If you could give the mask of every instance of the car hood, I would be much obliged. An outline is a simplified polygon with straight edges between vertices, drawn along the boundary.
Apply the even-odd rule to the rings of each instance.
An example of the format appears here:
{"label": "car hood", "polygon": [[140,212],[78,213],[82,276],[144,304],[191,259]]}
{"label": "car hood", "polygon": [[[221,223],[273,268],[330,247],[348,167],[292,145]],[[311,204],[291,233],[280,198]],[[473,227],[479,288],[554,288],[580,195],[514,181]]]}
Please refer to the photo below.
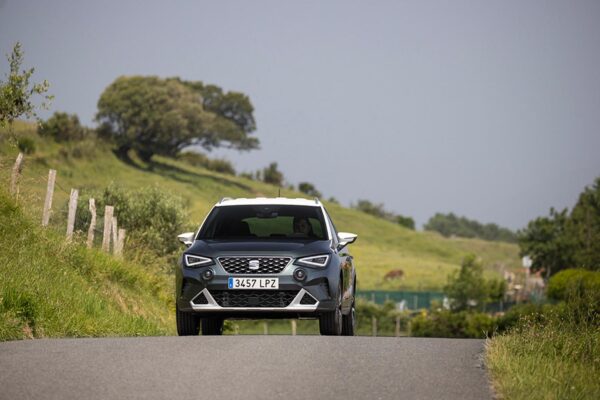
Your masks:
{"label": "car hood", "polygon": [[330,252],[330,242],[326,240],[318,241],[283,241],[275,240],[253,241],[214,241],[210,240],[206,241],[200,240],[196,240],[186,253],[215,257],[225,255],[273,255],[277,254],[294,256],[297,257],[322,253]]}

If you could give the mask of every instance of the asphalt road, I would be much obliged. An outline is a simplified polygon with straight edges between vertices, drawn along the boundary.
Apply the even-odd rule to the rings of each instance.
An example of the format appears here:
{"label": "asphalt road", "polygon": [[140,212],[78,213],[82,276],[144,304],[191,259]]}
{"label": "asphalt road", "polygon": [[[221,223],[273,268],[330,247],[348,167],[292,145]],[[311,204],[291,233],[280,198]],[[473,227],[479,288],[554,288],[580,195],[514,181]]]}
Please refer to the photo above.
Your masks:
{"label": "asphalt road", "polygon": [[492,399],[487,377],[481,358],[484,344],[481,340],[399,338],[294,336],[241,336],[199,337],[165,337],[35,340],[0,343],[0,399],[259,399],[461,399]]}

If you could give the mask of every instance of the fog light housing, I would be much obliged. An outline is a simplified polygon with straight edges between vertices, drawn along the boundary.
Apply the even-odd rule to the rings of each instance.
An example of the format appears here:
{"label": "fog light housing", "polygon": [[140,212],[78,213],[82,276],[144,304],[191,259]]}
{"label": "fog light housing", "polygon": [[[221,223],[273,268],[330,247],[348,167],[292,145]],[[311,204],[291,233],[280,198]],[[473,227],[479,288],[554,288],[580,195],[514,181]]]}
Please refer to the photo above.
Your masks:
{"label": "fog light housing", "polygon": [[299,281],[303,281],[305,280],[307,275],[305,270],[300,268],[299,268],[295,270],[293,274],[294,278]]}
{"label": "fog light housing", "polygon": [[202,272],[202,278],[207,281],[212,279],[214,277],[214,273],[212,269],[209,268]]}

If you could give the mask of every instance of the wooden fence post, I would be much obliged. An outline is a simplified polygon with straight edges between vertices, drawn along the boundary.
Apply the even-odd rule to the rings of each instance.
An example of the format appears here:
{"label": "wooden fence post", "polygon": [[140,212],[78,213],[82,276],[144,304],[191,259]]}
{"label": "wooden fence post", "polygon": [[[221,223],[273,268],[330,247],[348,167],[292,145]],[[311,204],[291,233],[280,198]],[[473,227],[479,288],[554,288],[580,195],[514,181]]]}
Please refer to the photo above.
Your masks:
{"label": "wooden fence post", "polygon": [[376,337],[377,335],[377,321],[376,317],[373,316],[372,319],[372,336]]}
{"label": "wooden fence post", "polygon": [[117,249],[118,231],[117,219],[114,215],[112,218],[112,227],[111,229],[112,233],[113,253],[114,254],[116,254]]}
{"label": "wooden fence post", "polygon": [[42,226],[47,226],[49,222],[51,211],[54,188],[56,176],[56,170],[50,169],[49,172],[48,178],[47,191],[45,200],[44,204],[42,220]]}
{"label": "wooden fence post", "polygon": [[121,257],[124,245],[126,230],[120,228],[118,231],[117,240],[114,244],[114,254],[117,256]]}
{"label": "wooden fence post", "polygon": [[396,316],[395,323],[395,336],[398,337],[400,336],[400,317],[398,316]]}
{"label": "wooden fence post", "polygon": [[268,329],[268,324],[267,322],[263,322],[263,333],[264,335],[268,335],[269,334]]}
{"label": "wooden fence post", "polygon": [[102,250],[105,252],[109,252],[110,246],[112,222],[114,207],[112,206],[105,206],[104,219],[104,228],[103,233]]}
{"label": "wooden fence post", "polygon": [[91,218],[90,225],[88,231],[87,243],[87,247],[90,248],[93,246],[94,237],[95,233],[96,221],[96,210],[95,201],[92,197],[89,200],[89,210],[91,214]]}
{"label": "wooden fence post", "polygon": [[297,332],[297,321],[294,319],[291,320],[292,335],[295,336],[296,336]]}
{"label": "wooden fence post", "polygon": [[22,164],[24,155],[20,152],[17,157],[14,165],[12,170],[11,179],[10,190],[10,194],[18,198],[19,190],[19,185],[18,183],[22,169]]}
{"label": "wooden fence post", "polygon": [[72,240],[74,228],[78,197],[78,189],[71,189],[70,197],[68,206],[68,210],[67,229],[66,236],[68,243]]}

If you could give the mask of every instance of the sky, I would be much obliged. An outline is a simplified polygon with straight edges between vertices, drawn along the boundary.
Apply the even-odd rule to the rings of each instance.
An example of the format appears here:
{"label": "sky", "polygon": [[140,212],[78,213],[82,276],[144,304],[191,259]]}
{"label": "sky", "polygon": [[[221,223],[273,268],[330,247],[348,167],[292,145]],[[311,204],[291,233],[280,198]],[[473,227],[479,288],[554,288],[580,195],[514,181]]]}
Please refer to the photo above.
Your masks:
{"label": "sky", "polygon": [[[600,2],[596,1],[279,1],[52,1],[0,0],[0,54],[8,54],[17,40],[23,44],[26,66],[35,66],[34,80],[48,79],[55,99],[45,118],[55,111],[75,112],[85,124],[92,126],[98,97],[120,75],[153,75],[203,81],[248,94],[254,106],[261,149],[244,153],[223,150],[212,153],[232,160],[238,171],[254,171],[276,160],[289,183],[312,182],[327,197],[334,196],[345,206],[364,198],[384,205],[388,210],[413,217],[420,226],[437,212],[449,212],[519,230],[536,216],[547,215],[549,208],[572,207],[582,189],[600,175]],[[2,80],[8,67],[5,59],[0,64]]]}

